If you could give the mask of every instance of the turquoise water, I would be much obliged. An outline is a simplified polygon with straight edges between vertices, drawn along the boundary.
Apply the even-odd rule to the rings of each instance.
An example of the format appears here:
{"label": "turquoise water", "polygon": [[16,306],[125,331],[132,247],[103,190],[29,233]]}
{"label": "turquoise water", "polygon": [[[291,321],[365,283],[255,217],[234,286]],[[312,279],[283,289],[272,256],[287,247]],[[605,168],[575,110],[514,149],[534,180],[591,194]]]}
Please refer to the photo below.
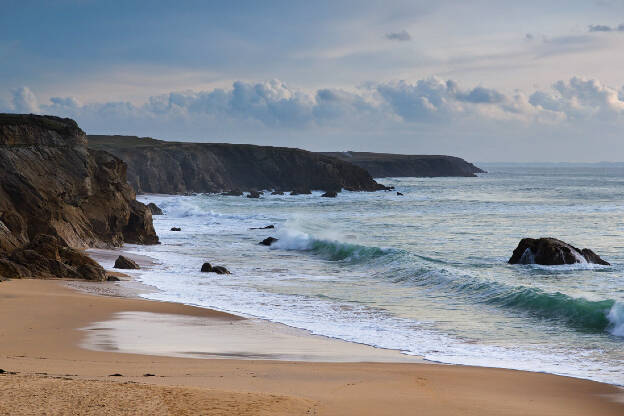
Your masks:
{"label": "turquoise water", "polygon": [[[264,196],[261,200],[213,195],[177,196],[144,195],[139,199],[160,205],[168,215],[153,218],[163,245],[132,248],[157,259],[158,265],[138,277],[163,291],[145,296],[206,306],[283,323],[323,335],[398,350],[441,362],[504,367],[569,375],[624,385],[624,167],[483,165],[490,172],[475,178],[400,178],[379,180],[405,194],[402,198],[393,192],[360,193],[342,192],[337,199],[320,198],[321,192],[297,196]],[[554,236],[579,247],[590,247],[613,266],[579,264],[567,266],[508,265],[506,261],[522,237]],[[203,261],[225,265],[234,273],[228,276],[198,273]],[[269,248],[256,244],[267,236],[279,237],[279,242]],[[276,230],[248,230],[274,223]],[[182,226],[182,232],[169,232],[171,226]]]}

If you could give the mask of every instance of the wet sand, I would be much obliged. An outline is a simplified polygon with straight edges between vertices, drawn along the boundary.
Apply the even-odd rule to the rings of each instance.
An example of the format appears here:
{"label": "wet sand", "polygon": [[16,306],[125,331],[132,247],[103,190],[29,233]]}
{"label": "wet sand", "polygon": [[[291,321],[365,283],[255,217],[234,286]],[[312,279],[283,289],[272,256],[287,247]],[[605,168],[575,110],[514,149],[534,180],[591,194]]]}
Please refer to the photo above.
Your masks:
{"label": "wet sand", "polygon": [[[621,389],[610,385],[560,376],[499,369],[402,362],[406,358],[396,353],[309,335],[304,332],[245,319],[221,312],[171,303],[86,294],[64,286],[64,281],[15,280],[0,283],[0,368],[13,374],[0,374],[0,414],[106,414],[311,415],[451,415],[624,415]],[[284,362],[283,358],[309,360]],[[272,358],[268,360],[252,359],[259,356]],[[342,362],[359,360],[384,362]]]}

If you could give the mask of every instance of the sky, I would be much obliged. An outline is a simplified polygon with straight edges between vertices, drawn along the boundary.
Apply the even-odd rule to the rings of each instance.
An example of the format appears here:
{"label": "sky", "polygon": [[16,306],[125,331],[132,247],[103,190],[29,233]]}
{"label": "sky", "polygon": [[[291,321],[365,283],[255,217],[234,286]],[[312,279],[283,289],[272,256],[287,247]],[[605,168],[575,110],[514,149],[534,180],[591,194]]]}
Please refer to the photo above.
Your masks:
{"label": "sky", "polygon": [[57,0],[53,1],[3,0],[0,16],[0,112],[49,114],[73,118],[89,134],[127,134],[173,140],[245,143],[297,147],[315,151],[369,151],[418,154],[452,154],[475,162],[624,161],[624,0],[546,1],[313,1],[125,1]]}

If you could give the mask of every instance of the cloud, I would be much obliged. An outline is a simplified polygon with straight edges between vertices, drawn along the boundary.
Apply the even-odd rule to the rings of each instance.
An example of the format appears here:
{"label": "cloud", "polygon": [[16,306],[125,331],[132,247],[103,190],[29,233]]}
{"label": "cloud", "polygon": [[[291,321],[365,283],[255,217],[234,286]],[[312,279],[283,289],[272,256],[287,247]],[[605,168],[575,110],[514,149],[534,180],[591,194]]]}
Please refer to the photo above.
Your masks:
{"label": "cloud", "polygon": [[624,31],[624,23],[613,27],[611,26],[598,24],[596,25],[589,25],[588,27],[588,31],[591,32],[607,32],[620,31]]}
{"label": "cloud", "polygon": [[279,80],[272,80],[256,83],[236,81],[228,89],[216,88],[210,90],[175,92],[153,96],[141,105],[120,101],[83,104],[73,97],[53,97],[47,102],[39,104],[34,94],[26,87],[14,90],[11,112],[38,112],[75,118],[86,129],[98,128],[119,129],[136,134],[146,134],[140,129],[160,127],[164,131],[178,131],[182,128],[208,135],[253,137],[259,134],[272,134],[278,132],[302,133],[329,129],[350,133],[376,131],[422,125],[438,128],[458,122],[473,122],[484,126],[490,123],[517,122],[533,126],[556,123],[599,120],[620,123],[624,120],[624,88],[618,90],[593,79],[574,77],[566,81],[559,81],[547,88],[534,91],[529,94],[517,91],[512,94],[480,85],[472,88],[461,87],[457,81],[431,77],[414,82],[402,81],[368,84],[364,87],[350,91],[333,88],[323,88],[312,91],[297,89]]}
{"label": "cloud", "polygon": [[588,27],[588,31],[591,32],[609,32],[613,30],[610,26],[604,25],[589,25]]}
{"label": "cloud", "polygon": [[12,96],[12,102],[14,111],[18,113],[39,113],[40,111],[37,99],[35,95],[29,88],[25,87],[21,87],[14,90]]}
{"label": "cloud", "polygon": [[385,37],[390,40],[403,41],[410,41],[412,38],[410,34],[405,30],[403,30],[399,32],[391,32],[386,34]]}

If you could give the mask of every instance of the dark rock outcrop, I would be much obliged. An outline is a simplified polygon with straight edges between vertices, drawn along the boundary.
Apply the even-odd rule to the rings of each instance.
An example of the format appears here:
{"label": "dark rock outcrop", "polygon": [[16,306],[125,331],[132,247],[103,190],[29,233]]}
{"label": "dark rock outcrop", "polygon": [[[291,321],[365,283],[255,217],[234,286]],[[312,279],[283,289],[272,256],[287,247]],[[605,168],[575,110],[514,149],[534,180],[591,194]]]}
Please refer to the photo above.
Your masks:
{"label": "dark rock outcrop", "polygon": [[368,171],[374,178],[391,177],[474,177],[476,173],[484,173],[484,171],[470,163],[458,157],[439,155],[409,155],[361,152],[325,152],[321,154],[352,163]]}
{"label": "dark rock outcrop", "polygon": [[267,237],[267,238],[260,242],[259,244],[262,245],[269,246],[278,241],[278,239],[273,237]]}
{"label": "dark rock outcrop", "polygon": [[328,191],[321,195],[321,197],[332,198],[336,198],[337,196],[337,192],[333,191]]}
{"label": "dark rock outcrop", "polygon": [[181,228],[179,227],[173,227],[169,230],[172,231],[177,232],[181,231]]}
{"label": "dark rock outcrop", "polygon": [[24,246],[14,250],[4,258],[0,259],[0,275],[9,278],[27,278],[31,277],[44,278],[58,277],[65,278],[78,278],[97,281],[105,280],[106,274],[101,266],[81,251],[69,247],[55,236],[40,234]]}
{"label": "dark rock outcrop", "polygon": [[126,257],[120,255],[116,260],[114,266],[114,268],[121,269],[140,269],[139,265],[134,261],[133,260]]}
{"label": "dark rock outcrop", "polygon": [[257,191],[250,191],[248,195],[247,194],[247,198],[257,199],[260,198],[261,193]]}
{"label": "dark rock outcrop", "polygon": [[361,191],[374,191],[386,188],[379,184],[363,169],[350,163],[325,155],[292,148],[216,143],[192,143],[170,142],[131,136],[94,136],[89,136],[89,146],[94,149],[105,150],[116,155],[128,164],[128,180],[137,192],[180,194],[187,192],[221,192],[237,189],[248,191],[256,189],[314,189],[337,190],[342,188]]}
{"label": "dark rock outcrop", "polygon": [[148,203],[147,206],[150,211],[152,215],[163,215],[163,212],[161,208],[159,207],[154,203]]}
{"label": "dark rock outcrop", "polygon": [[208,264],[207,262],[202,265],[201,272],[212,272],[218,274],[232,274],[223,266],[212,266],[209,262]]}
{"label": "dark rock outcrop", "polygon": [[298,188],[299,189],[295,189],[290,192],[290,195],[294,196],[297,195],[309,195],[312,193],[310,189],[306,189]]}
{"label": "dark rock outcrop", "polygon": [[569,244],[554,238],[541,238],[537,239],[527,238],[521,240],[508,262],[511,264],[529,264],[556,265],[582,263],[586,262],[604,265],[609,265],[609,263],[603,260],[591,250],[586,248],[581,250]]}
{"label": "dark rock outcrop", "polygon": [[97,263],[73,248],[120,246],[124,243],[153,244],[159,242],[152,224],[151,214],[147,207],[135,200],[135,193],[126,181],[126,165],[118,158],[106,152],[88,149],[86,136],[73,120],[48,116],[0,114],[0,257],[6,277],[80,277],[80,273],[93,280],[103,280],[105,275]]}

